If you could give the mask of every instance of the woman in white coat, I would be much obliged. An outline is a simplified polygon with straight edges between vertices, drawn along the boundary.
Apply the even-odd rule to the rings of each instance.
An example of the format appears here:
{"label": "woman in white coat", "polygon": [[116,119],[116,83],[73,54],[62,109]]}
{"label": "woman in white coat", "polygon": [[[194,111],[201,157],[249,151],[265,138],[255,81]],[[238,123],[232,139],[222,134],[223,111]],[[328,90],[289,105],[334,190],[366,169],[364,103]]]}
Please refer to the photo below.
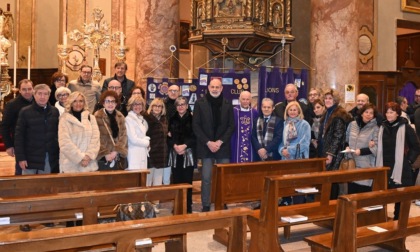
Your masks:
{"label": "woman in white coat", "polygon": [[63,173],[89,172],[98,170],[98,167],[96,159],[99,149],[100,141],[99,131],[95,116],[90,115],[85,96],[81,93],[76,91],[70,94],[65,104],[65,112],[61,115],[59,123],[59,130],[58,134],[60,151],[60,172]]}
{"label": "woman in white coat", "polygon": [[127,106],[128,115],[125,120],[128,140],[128,154],[127,158],[128,162],[128,166],[127,170],[147,169],[147,163],[148,149],[150,142],[150,137],[145,135],[148,129],[147,121],[143,117],[142,113],[145,107],[145,102],[141,96],[132,96],[129,100]]}

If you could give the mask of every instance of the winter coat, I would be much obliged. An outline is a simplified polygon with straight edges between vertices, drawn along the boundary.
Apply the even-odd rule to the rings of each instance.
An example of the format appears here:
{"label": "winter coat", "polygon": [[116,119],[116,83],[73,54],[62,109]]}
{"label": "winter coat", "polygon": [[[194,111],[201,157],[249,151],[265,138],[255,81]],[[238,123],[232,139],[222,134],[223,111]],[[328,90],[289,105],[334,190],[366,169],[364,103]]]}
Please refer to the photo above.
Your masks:
{"label": "winter coat", "polygon": [[[345,144],[347,124],[351,119],[350,115],[341,106],[337,106],[332,112],[328,119],[325,123],[323,127],[323,132],[324,133],[320,132],[320,138],[318,143],[322,142],[322,150],[319,150],[321,153],[320,157],[325,157],[330,154],[333,158],[331,163],[327,165],[326,170],[338,170],[342,159],[343,159],[344,155],[340,153],[343,149]],[[321,123],[323,123],[327,113],[325,113],[321,119]]]}
{"label": "winter coat", "polygon": [[[346,141],[348,144],[350,149],[357,150],[355,149],[360,149],[360,155],[346,154],[350,158],[354,158],[356,166],[356,168],[371,168],[376,166],[375,163],[377,149],[378,137],[378,133],[379,127],[377,126],[377,122],[375,118],[370,121],[361,128],[361,117],[357,117],[356,120],[352,121],[349,125],[347,129],[346,136]],[[364,180],[355,182],[361,185],[371,186],[371,180]],[[369,147],[369,143],[372,139],[375,144],[372,148]]]}
{"label": "winter coat", "polygon": [[46,154],[48,152],[50,165],[52,173],[58,173],[59,161],[58,129],[59,117],[59,113],[57,109],[49,104],[44,108],[35,103],[32,104],[32,105],[25,107],[20,111],[16,127],[15,138],[15,153],[17,161],[27,161],[28,166],[27,169],[31,169],[44,170]]}
{"label": "winter coat", "polygon": [[150,137],[145,135],[148,129],[148,123],[142,115],[138,116],[132,111],[130,111],[125,119],[128,141],[128,154],[127,158],[128,162],[128,170],[141,169],[147,169],[147,164],[148,148],[150,144]]}
{"label": "winter coat", "polygon": [[[288,152],[290,156],[289,160],[294,159],[309,158],[309,148],[311,137],[311,129],[309,123],[305,120],[299,119],[295,124],[296,129],[297,133],[297,137],[291,140],[287,147]],[[279,146],[278,149],[279,154],[282,156],[282,160],[287,160],[287,158],[282,155],[282,151],[286,144],[288,131],[287,121],[284,121],[283,134],[282,141]],[[297,144],[299,144],[299,153],[296,153],[297,149]]]}
{"label": "winter coat", "polygon": [[[112,134],[110,123],[108,116],[103,109],[96,111],[95,115],[98,126],[100,135],[100,146],[98,155],[97,160],[104,158],[108,154],[114,151],[118,152],[122,157],[127,157],[127,135],[125,123],[125,119],[122,113],[116,110],[116,119],[119,129],[119,133],[116,139],[114,137],[115,147],[112,141],[110,133]],[[108,126],[109,132],[107,129]]]}
{"label": "winter coat", "polygon": [[161,116],[159,119],[152,115],[144,114],[144,116],[149,126],[146,135],[150,137],[150,148],[149,153],[148,168],[164,168],[168,167],[168,148],[167,143],[168,127],[167,123],[166,116]]}
{"label": "winter coat", "polygon": [[[214,121],[212,114],[212,108],[210,103],[205,96],[196,102],[194,106],[193,121],[193,127],[194,133],[197,139],[197,158],[214,158],[219,159],[226,158],[230,158],[231,149],[231,145],[230,141],[235,127],[233,112],[233,107],[230,101],[224,98],[221,109],[221,124],[217,128],[217,132],[215,132]],[[223,143],[220,148],[216,153],[212,153],[208,147],[206,142],[212,141],[216,141],[220,139]]]}
{"label": "winter coat", "polygon": [[[89,111],[83,111],[81,114],[81,121],[80,121],[70,113],[66,112],[61,115],[59,123],[59,129],[58,133],[60,150],[60,172],[64,173],[89,172],[98,170],[98,167],[96,159],[99,149],[100,144],[99,131],[96,119],[93,115],[90,115]],[[81,167],[81,162],[85,155],[90,156],[91,162],[85,167]]]}
{"label": "winter coat", "polygon": [[14,147],[14,140],[16,125],[18,118],[19,113],[22,108],[32,104],[32,101],[26,100],[23,96],[19,95],[16,98],[7,103],[3,112],[3,116],[1,126],[1,133],[6,149],[9,148]]}
{"label": "winter coat", "polygon": [[397,134],[400,129],[405,126],[405,137],[403,145],[405,150],[400,150],[403,155],[402,175],[401,180],[402,186],[410,186],[414,185],[415,177],[413,177],[415,174],[412,169],[411,164],[415,161],[417,157],[420,153],[420,148],[418,139],[414,129],[410,126],[405,118],[399,117],[392,124],[385,120],[381,125],[384,129],[382,139],[377,140],[382,142],[382,150],[378,149],[378,154],[381,150],[383,158],[383,166],[392,168],[388,172],[388,182],[392,181],[391,176],[393,172],[394,168],[396,152],[395,149],[397,145]]}
{"label": "winter coat", "polygon": [[[195,161],[196,138],[192,129],[192,116],[188,110],[185,115],[181,118],[178,112],[170,119],[169,128],[169,132],[171,133],[171,137],[168,138],[168,143],[169,151],[171,152],[170,156],[171,160],[169,160],[169,164],[173,167],[176,162],[177,155],[173,147],[175,145],[181,145],[185,144],[188,148],[185,150],[191,149],[184,155],[184,159],[185,167],[183,168],[190,166],[194,166],[196,162]],[[186,159],[185,155],[189,155]]]}

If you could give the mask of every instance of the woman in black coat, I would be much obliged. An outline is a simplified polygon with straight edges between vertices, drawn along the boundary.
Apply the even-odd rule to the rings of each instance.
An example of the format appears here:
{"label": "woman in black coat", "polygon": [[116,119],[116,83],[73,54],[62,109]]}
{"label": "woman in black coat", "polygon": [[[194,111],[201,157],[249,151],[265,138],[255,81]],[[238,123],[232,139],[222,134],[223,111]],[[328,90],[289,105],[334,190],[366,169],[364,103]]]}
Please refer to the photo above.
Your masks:
{"label": "woman in black coat", "polygon": [[[332,89],[325,91],[324,100],[326,110],[321,119],[321,125],[319,130],[318,143],[318,157],[327,157],[326,166],[326,170],[338,170],[341,162],[344,156],[341,152],[345,148],[344,144],[346,139],[346,131],[348,122],[352,119],[345,109],[340,106],[340,96],[338,92]],[[337,199],[341,189],[341,193],[346,193],[344,188],[339,188],[337,184],[334,184],[332,189],[331,196],[332,199]]]}
{"label": "woman in black coat", "polygon": [[[187,183],[192,184],[195,164],[195,137],[192,128],[192,116],[188,109],[188,99],[184,97],[178,97],[175,101],[174,105],[175,105],[177,112],[170,120],[169,125],[168,141],[169,149],[169,164],[172,169],[172,173],[173,183]],[[187,212],[192,214],[192,187],[187,192]]]}
{"label": "woman in black coat", "polygon": [[[418,174],[418,169],[413,170],[411,165],[420,153],[420,148],[417,136],[413,128],[409,125],[407,120],[401,116],[401,108],[396,102],[390,102],[385,105],[386,113],[386,120],[383,121],[378,134],[378,148],[376,158],[376,166],[379,167],[384,166],[392,168],[388,172],[388,189],[415,185],[414,184]],[[396,203],[394,209],[394,220],[398,220],[399,215],[400,203]]]}

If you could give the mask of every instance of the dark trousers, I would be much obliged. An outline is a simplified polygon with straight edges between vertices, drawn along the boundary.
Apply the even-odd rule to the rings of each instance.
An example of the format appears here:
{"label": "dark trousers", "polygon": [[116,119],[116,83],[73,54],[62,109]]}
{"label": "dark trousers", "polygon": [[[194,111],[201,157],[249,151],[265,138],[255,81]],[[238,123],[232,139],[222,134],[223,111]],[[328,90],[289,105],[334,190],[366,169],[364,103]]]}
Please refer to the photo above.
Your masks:
{"label": "dark trousers", "polygon": [[372,190],[372,188],[368,186],[362,185],[356,183],[350,182],[352,183],[348,183],[348,194],[353,194],[367,192],[371,192]]}
{"label": "dark trousers", "polygon": [[22,170],[20,166],[19,167],[19,163],[16,159],[15,170],[15,175],[22,175]]}
{"label": "dark trousers", "polygon": [[[172,175],[173,183],[176,184],[181,183],[185,183],[192,184],[193,178],[194,166],[188,166],[184,168],[183,167],[183,161],[184,157],[181,155],[177,155],[177,160],[176,167],[172,167]],[[187,190],[187,212],[191,213],[192,211],[192,188],[191,188]]]}

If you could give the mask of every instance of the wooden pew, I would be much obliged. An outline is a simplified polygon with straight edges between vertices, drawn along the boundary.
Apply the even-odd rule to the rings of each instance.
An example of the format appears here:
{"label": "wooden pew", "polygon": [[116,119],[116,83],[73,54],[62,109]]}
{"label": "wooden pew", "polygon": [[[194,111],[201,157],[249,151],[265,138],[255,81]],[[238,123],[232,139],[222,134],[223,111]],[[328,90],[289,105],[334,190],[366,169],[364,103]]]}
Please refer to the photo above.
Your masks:
{"label": "wooden pew", "polygon": [[[411,202],[419,197],[420,191],[420,186],[409,187],[349,195],[344,195],[339,197],[337,205],[336,216],[333,232],[304,238],[311,247],[311,251],[355,251],[359,248],[371,245],[378,245],[392,251],[406,251],[405,242],[406,237],[411,235],[420,233],[420,216],[410,217],[410,212]],[[363,208],[375,205],[382,205],[384,208],[388,203],[401,202],[399,221],[392,220],[379,222],[368,226],[358,226],[357,223]],[[368,229],[373,227],[378,227],[387,230],[384,232],[378,232]]]}
{"label": "wooden pew", "polygon": [[[250,252],[261,251],[283,251],[280,245],[278,237],[278,227],[290,227],[294,225],[305,223],[310,223],[320,221],[331,221],[335,218],[336,204],[336,200],[330,200],[332,183],[345,183],[358,180],[373,179],[373,183],[372,187],[374,191],[387,189],[387,172],[389,168],[381,168],[358,169],[343,171],[328,171],[303,174],[296,174],[280,176],[270,176],[266,177],[262,197],[260,210],[254,210],[253,214],[248,217],[248,224],[251,231],[251,235]],[[320,191],[315,196],[315,202],[286,206],[278,206],[277,202],[280,197],[299,195],[295,190],[296,188],[315,187]],[[386,218],[386,209],[382,209],[374,212],[365,212],[360,224],[385,220]],[[281,217],[292,216],[295,215],[303,215],[308,217],[308,221],[303,221],[292,223],[281,221]]]}
{"label": "wooden pew", "polygon": [[0,198],[50,194],[66,192],[71,192],[97,190],[111,189],[131,187],[141,187],[146,185],[146,177],[148,173],[148,170],[138,170],[134,171],[103,171],[80,173],[66,173],[39,175],[11,176],[4,176],[0,177]]}
{"label": "wooden pew", "polygon": [[32,196],[27,196],[3,198],[0,199],[0,218],[10,218],[10,224],[44,223],[61,221],[76,220],[75,213],[83,213],[83,225],[98,224],[98,211],[102,218],[111,213],[115,216],[112,210],[117,204],[134,202],[159,200],[164,201],[174,200],[174,215],[186,214],[186,190],[192,186],[188,184],[177,184],[173,185],[139,188],[138,187],[118,189],[90,191],[72,192]]}
{"label": "wooden pew", "polygon": [[[253,201],[257,201],[261,199],[261,193],[264,187],[264,177],[271,175],[277,175],[301,173],[316,172],[325,170],[325,158],[317,158],[315,159],[287,160],[277,161],[257,162],[234,164],[217,164],[213,167],[212,188],[212,202],[214,202],[215,210],[223,210],[225,204]],[[228,230],[224,229],[216,229],[213,238],[217,241],[226,245],[228,240]]]}
{"label": "wooden pew", "polygon": [[[16,252],[25,251],[55,251],[67,249],[82,248],[106,244],[115,244],[116,252],[126,252],[135,251],[135,240],[143,238],[151,238],[163,236],[169,236],[191,232],[226,227],[230,228],[230,236],[227,251],[234,252],[246,252],[246,215],[252,211],[244,207],[226,210],[175,216],[160,217],[155,219],[150,219],[93,225],[68,228],[50,229],[27,233],[19,233],[2,235],[0,246],[0,251],[12,251]],[[175,246],[167,247],[166,252],[178,252],[187,251],[186,241]]]}

